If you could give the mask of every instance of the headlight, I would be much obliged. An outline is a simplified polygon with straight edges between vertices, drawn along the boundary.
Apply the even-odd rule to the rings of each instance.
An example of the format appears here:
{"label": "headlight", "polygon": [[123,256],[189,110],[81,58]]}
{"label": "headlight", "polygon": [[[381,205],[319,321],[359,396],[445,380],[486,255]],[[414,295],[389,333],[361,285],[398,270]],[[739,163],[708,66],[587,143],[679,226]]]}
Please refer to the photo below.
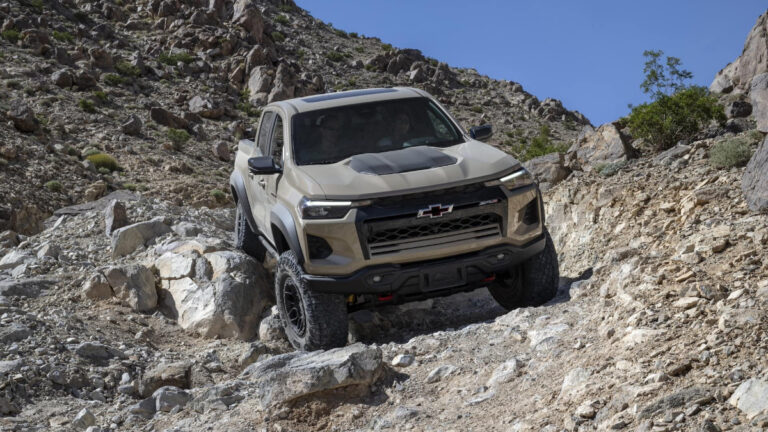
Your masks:
{"label": "headlight", "polygon": [[299,212],[303,219],[337,219],[344,218],[351,208],[369,204],[371,201],[359,201],[355,202],[349,201],[341,201],[311,200],[303,197],[299,205]]}
{"label": "headlight", "polygon": [[534,180],[530,173],[526,169],[522,168],[508,175],[497,180],[490,181],[485,183],[486,186],[494,186],[503,185],[510,190],[525,186],[532,184]]}

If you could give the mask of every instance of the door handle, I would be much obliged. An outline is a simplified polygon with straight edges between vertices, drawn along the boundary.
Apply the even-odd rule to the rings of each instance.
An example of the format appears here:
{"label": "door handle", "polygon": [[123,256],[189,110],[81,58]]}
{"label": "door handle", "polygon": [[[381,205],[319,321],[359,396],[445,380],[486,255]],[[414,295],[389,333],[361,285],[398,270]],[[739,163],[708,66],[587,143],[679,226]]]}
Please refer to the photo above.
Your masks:
{"label": "door handle", "polygon": [[264,179],[260,179],[258,182],[258,183],[262,188],[266,188],[266,180]]}

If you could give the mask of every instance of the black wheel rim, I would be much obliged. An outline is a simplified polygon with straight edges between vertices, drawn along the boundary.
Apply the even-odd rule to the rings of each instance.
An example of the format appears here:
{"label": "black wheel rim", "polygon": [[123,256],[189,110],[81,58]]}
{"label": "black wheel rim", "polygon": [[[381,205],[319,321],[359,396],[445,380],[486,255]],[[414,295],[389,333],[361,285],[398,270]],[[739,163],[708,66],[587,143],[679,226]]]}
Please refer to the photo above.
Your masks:
{"label": "black wheel rim", "polygon": [[293,281],[289,278],[285,283],[283,291],[283,301],[287,322],[298,337],[303,337],[306,330],[306,317],[303,303],[299,294],[298,290]]}

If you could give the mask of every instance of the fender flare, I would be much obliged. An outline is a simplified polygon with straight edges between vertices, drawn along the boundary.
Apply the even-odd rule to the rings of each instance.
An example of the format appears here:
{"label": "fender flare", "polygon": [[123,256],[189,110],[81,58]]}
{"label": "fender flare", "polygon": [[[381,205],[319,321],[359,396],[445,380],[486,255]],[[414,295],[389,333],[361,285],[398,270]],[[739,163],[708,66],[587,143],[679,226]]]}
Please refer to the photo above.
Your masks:
{"label": "fender flare", "polygon": [[288,209],[282,203],[277,203],[272,209],[270,213],[270,223],[274,226],[281,232],[287,242],[290,249],[295,252],[301,264],[303,264],[304,259],[295,223],[293,217]]}
{"label": "fender flare", "polygon": [[242,206],[242,210],[245,214],[247,222],[250,228],[254,233],[258,233],[258,228],[255,222],[244,184],[244,181],[240,173],[235,171],[230,175],[230,186],[232,190],[233,197],[236,197],[236,205]]}

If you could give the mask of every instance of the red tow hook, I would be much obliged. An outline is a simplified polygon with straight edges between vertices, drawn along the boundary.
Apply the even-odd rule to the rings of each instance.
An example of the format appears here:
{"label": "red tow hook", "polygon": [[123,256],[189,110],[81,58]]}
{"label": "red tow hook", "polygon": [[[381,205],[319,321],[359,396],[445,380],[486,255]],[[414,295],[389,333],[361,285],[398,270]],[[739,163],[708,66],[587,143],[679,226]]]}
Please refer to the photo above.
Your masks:
{"label": "red tow hook", "polygon": [[496,275],[494,274],[482,280],[482,282],[491,282],[495,280],[496,279]]}
{"label": "red tow hook", "polygon": [[377,299],[382,302],[391,300],[395,297],[391,294],[387,294],[389,295],[380,295]]}

